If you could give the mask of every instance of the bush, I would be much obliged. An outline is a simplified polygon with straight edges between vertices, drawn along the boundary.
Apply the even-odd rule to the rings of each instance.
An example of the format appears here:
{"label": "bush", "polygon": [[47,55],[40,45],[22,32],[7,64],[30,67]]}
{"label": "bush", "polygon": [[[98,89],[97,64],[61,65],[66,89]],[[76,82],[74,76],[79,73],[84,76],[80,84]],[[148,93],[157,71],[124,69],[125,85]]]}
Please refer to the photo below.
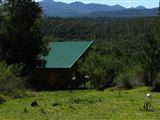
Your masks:
{"label": "bush", "polygon": [[116,78],[117,87],[122,88],[130,89],[133,88],[130,81],[130,77],[128,73],[122,72],[123,73],[119,73],[119,74]]}
{"label": "bush", "polygon": [[21,96],[22,93],[25,89],[25,84],[24,86],[25,80],[18,76],[20,75],[20,71],[22,67],[21,67],[17,65],[13,65],[9,66],[4,63],[0,63],[0,93],[4,95],[13,97],[17,96]]}
{"label": "bush", "polygon": [[1,104],[7,101],[6,97],[2,95],[0,95],[0,104]]}
{"label": "bush", "polygon": [[137,65],[129,68],[126,68],[121,72],[118,74],[115,80],[117,87],[121,88],[130,89],[134,88],[138,86],[142,86],[143,85],[142,81],[142,77],[143,69],[142,71],[141,66]]}
{"label": "bush", "polygon": [[97,52],[93,51],[92,50],[88,56],[87,56],[85,60],[79,63],[79,72],[83,75],[85,76],[86,75],[90,76],[91,86],[96,89],[102,91],[106,88],[112,84],[113,80],[118,72],[119,70],[120,65],[121,67],[121,62],[112,55],[106,55],[100,54]]}

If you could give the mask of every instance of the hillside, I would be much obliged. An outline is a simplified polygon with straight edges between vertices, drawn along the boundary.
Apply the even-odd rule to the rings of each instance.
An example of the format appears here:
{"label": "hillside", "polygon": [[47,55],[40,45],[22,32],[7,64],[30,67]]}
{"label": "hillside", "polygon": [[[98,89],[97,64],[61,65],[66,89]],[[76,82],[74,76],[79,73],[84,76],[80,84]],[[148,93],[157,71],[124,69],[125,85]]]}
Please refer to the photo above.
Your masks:
{"label": "hillside", "polygon": [[97,4],[93,3],[87,4],[85,4],[81,2],[74,2],[69,4],[62,2],[56,2],[52,0],[44,0],[40,2],[39,3],[41,7],[42,7],[43,11],[46,16],[55,17],[61,17],[65,18],[72,17],[95,17],[99,16],[104,17],[111,17],[116,16],[114,17],[119,17],[128,16],[126,17],[135,16],[155,16],[157,13],[156,9],[148,9],[143,6],[137,6],[136,8],[126,9],[126,8],[119,5],[109,6],[110,5]]}
{"label": "hillside", "polygon": [[139,9],[127,9],[116,11],[109,11],[111,12],[102,11],[94,12],[87,15],[89,17],[140,17],[153,16],[157,16],[158,14],[158,9],[154,8],[155,9],[143,9],[137,8]]}

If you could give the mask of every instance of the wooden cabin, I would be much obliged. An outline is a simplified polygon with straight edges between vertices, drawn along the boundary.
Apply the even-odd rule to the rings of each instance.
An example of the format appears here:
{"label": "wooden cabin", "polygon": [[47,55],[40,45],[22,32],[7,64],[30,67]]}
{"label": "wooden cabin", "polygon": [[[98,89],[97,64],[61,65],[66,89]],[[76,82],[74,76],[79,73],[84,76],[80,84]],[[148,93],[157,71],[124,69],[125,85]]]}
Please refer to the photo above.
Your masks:
{"label": "wooden cabin", "polygon": [[51,48],[49,53],[46,57],[42,58],[45,59],[46,63],[45,67],[43,68],[38,69],[38,76],[44,79],[45,79],[45,86],[50,89],[67,89],[71,87],[72,87],[73,80],[75,83],[76,81],[76,76],[75,74],[78,68],[77,67],[77,61],[82,57],[83,57],[86,52],[93,42],[94,41],[82,41],[78,42],[54,42],[50,44],[50,48]]}

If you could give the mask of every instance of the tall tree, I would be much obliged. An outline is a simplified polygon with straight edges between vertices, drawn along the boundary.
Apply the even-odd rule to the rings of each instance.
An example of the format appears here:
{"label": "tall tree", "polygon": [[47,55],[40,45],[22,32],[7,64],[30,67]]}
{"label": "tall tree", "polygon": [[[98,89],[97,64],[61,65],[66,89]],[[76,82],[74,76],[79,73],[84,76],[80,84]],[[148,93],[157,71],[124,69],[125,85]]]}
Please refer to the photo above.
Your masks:
{"label": "tall tree", "polygon": [[[148,74],[148,78],[150,81],[150,87],[151,85],[154,89],[158,89],[154,87],[158,86],[156,85],[156,81],[157,83],[156,78],[157,76],[160,71],[160,18],[158,17],[157,16],[153,22],[152,20],[152,23],[148,25],[146,30],[145,37],[145,41],[143,49],[144,51],[143,62],[145,70]],[[159,10],[158,14],[160,17],[160,6],[159,7],[158,12]],[[160,4],[159,2],[159,6]]]}
{"label": "tall tree", "polygon": [[43,22],[42,11],[38,4],[38,3],[35,2],[31,0],[5,0],[5,25],[4,23],[5,29],[5,34],[1,35],[0,46],[1,44],[2,54],[2,59],[4,59],[7,63],[8,64],[17,64],[21,63],[25,66],[25,70],[33,70],[37,67],[43,65],[43,60],[40,59],[40,56],[45,54],[47,52],[46,41],[43,40],[44,35],[42,31],[42,26]]}
{"label": "tall tree", "polygon": [[[1,37],[3,33],[3,22],[4,20],[3,17],[4,19],[3,15],[2,11],[3,12],[2,0],[0,0],[0,39],[1,41]],[[1,45],[0,47],[0,55],[1,53]],[[0,58],[1,60],[1,55]]]}
{"label": "tall tree", "polygon": [[156,80],[155,82],[158,73],[160,72],[160,37],[159,39],[160,35],[160,31],[159,27],[160,29],[159,19],[156,18],[156,22],[151,25],[150,24],[145,35],[145,40],[144,49],[143,49],[144,51],[143,62],[145,69],[147,72],[149,77],[150,83],[151,87],[152,86],[153,88],[156,83]]}
{"label": "tall tree", "polygon": [[160,1],[159,3],[158,14],[160,17]]}

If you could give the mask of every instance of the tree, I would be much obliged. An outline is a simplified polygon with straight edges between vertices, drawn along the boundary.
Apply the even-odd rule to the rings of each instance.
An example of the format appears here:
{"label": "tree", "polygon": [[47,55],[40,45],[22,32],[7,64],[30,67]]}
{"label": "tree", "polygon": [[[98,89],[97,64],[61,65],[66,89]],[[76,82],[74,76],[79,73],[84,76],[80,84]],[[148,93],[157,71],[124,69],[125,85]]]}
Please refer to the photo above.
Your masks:
{"label": "tree", "polygon": [[[1,41],[1,37],[3,33],[3,21],[4,17],[2,11],[3,13],[3,7],[2,0],[0,0],[0,39]],[[1,53],[1,45],[0,47],[0,55]],[[0,58],[1,60],[1,55]]]}
{"label": "tree", "polygon": [[89,56],[86,58],[84,62],[80,64],[80,72],[85,75],[89,75],[91,80],[92,86],[93,87],[97,89],[101,88],[104,82],[106,70],[105,58],[94,52],[90,52]]}
{"label": "tree", "polygon": [[91,80],[92,86],[93,87],[99,90],[102,90],[112,84],[113,81],[115,77],[119,71],[119,69],[121,65],[121,61],[114,56],[116,55],[114,55],[116,51],[114,51],[112,47],[107,44],[103,43],[100,48],[94,48],[94,51],[89,52],[88,56],[83,60],[85,61],[80,62],[79,66],[80,68],[80,73],[83,75],[89,75]]}
{"label": "tree", "polygon": [[159,17],[160,15],[160,3],[159,1],[158,13]]}
{"label": "tree", "polygon": [[155,82],[158,73],[160,72],[160,41],[159,36],[160,38],[159,29],[159,24],[157,20],[155,24],[154,22],[154,25],[149,26],[145,35],[145,42],[143,50],[144,50],[143,59],[143,63],[145,71],[147,71],[150,82],[150,86],[154,87],[156,80]]}
{"label": "tree", "polygon": [[[156,86],[157,82],[156,79],[158,75],[158,74],[160,71],[160,17],[159,19],[160,15],[160,7],[159,5],[158,13],[159,17],[156,17],[154,21],[152,21],[152,23],[148,25],[146,30],[145,37],[145,43],[143,47],[144,52],[143,57],[143,62],[144,68],[146,73],[148,73],[148,80],[150,81],[150,85],[153,89],[157,89],[157,84]],[[158,4],[160,5],[160,3]]]}
{"label": "tree", "polygon": [[3,15],[2,13],[3,9],[2,1],[0,0],[0,34],[2,30]]}
{"label": "tree", "polygon": [[42,11],[38,4],[38,3],[35,2],[31,0],[5,0],[5,11],[4,9],[5,15],[4,26],[5,26],[3,35],[1,35],[0,46],[2,50],[2,55],[1,53],[2,59],[4,59],[5,60],[7,64],[17,64],[21,63],[24,65],[25,71],[29,71],[33,70],[37,67],[39,66],[39,67],[43,65],[44,61],[40,59],[41,55],[42,55],[46,54],[47,50],[47,42],[43,39],[44,35],[42,31],[43,23]]}

